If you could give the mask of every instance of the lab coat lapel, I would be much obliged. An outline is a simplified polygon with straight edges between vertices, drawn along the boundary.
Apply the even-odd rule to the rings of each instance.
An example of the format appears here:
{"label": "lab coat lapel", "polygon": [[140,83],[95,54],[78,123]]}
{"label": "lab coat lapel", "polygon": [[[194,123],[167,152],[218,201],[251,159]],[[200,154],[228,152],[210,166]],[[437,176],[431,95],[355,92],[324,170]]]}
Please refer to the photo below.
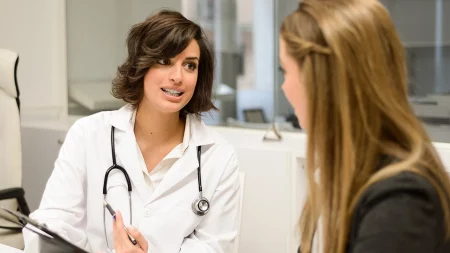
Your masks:
{"label": "lab coat lapel", "polygon": [[134,112],[132,108],[128,106],[123,106],[120,110],[116,111],[112,117],[111,123],[115,128],[115,141],[117,161],[118,165],[122,165],[129,175],[132,185],[133,190],[136,190],[141,197],[143,201],[146,201],[149,197],[146,184],[142,172],[139,161],[137,146],[132,124],[130,122],[133,112]]}
{"label": "lab coat lapel", "polygon": [[170,189],[175,186],[192,173],[193,173],[198,169],[197,151],[195,146],[190,145],[183,156],[171,167],[160,184],[155,190],[151,197],[147,203],[147,204],[157,199]]}
{"label": "lab coat lapel", "polygon": [[[188,122],[190,131],[189,130],[190,138],[189,145],[184,154],[169,170],[160,184],[155,190],[148,203],[149,203],[159,198],[172,188],[182,181],[191,174],[196,172],[199,165],[197,155],[197,146],[202,146],[202,154],[206,149],[206,145],[210,145],[217,142],[220,138],[217,134],[205,126],[203,122],[192,115],[188,115],[189,118]],[[202,156],[201,161],[205,158]]]}

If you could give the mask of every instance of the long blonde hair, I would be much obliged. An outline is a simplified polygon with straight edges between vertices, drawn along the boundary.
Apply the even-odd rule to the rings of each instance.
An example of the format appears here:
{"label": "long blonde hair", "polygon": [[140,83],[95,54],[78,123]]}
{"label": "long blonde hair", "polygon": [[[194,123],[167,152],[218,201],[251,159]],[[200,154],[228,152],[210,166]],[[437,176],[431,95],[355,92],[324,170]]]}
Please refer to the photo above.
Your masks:
{"label": "long blonde hair", "polygon": [[[377,0],[303,0],[295,12],[285,18],[281,28],[281,38],[285,41],[288,54],[294,58],[302,71],[308,99],[308,128],[307,175],[309,180],[307,200],[300,220],[301,238],[301,253],[311,253],[313,238],[321,215],[323,230],[323,245],[327,252],[345,253],[351,220],[355,206],[361,195],[372,184],[404,171],[411,171],[424,177],[435,187],[442,203],[448,236],[450,229],[450,180],[434,148],[421,123],[415,116],[407,98],[407,78],[404,49],[387,10]],[[380,169],[380,159],[384,156],[392,158],[396,161]],[[319,187],[314,180],[314,172],[320,167]]]}

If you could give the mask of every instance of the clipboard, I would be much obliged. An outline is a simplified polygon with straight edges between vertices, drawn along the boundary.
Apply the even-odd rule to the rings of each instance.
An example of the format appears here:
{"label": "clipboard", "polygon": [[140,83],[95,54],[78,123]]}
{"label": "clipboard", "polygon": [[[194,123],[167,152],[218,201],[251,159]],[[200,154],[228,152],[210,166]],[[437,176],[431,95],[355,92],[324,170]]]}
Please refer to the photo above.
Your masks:
{"label": "clipboard", "polygon": [[[90,253],[68,241],[56,233],[47,228],[47,226],[38,222],[19,212],[12,211],[6,208],[0,207],[0,210],[2,210],[9,215],[7,215],[0,213],[0,217],[8,221],[20,226],[33,232],[39,235],[39,251],[47,253]],[[31,225],[32,227],[27,226],[27,224]],[[14,217],[15,219],[11,218]]]}

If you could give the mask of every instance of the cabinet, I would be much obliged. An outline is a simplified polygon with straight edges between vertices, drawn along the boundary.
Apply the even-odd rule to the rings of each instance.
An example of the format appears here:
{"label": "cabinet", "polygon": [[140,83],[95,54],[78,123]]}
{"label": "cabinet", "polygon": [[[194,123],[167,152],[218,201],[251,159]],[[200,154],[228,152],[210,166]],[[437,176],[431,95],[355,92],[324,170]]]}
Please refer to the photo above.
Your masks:
{"label": "cabinet", "polygon": [[[298,134],[284,135],[284,142],[262,142],[265,130],[240,129],[223,127],[214,128],[235,147],[240,163],[240,171],[245,172],[245,186],[244,190],[239,252],[244,253],[258,252],[262,253],[283,252],[294,252],[297,245],[294,233],[299,214],[303,193],[304,180],[301,168],[303,163],[302,157],[304,134]],[[38,206],[47,181],[53,170],[54,164],[65,136],[73,121],[67,122],[41,122],[23,123],[22,127],[23,163],[23,185],[26,192],[26,197],[31,210],[35,210]]]}
{"label": "cabinet", "polygon": [[[296,252],[299,237],[297,227],[298,219],[304,202],[306,182],[304,171],[306,143],[306,135],[302,133],[282,133],[283,141],[277,142],[273,141],[267,142],[262,141],[266,130],[232,128],[226,127],[214,127],[214,129],[235,147],[240,164],[240,171],[245,172],[245,186],[244,190],[239,252],[244,253],[250,253],[254,252],[267,253],[277,252],[286,253]],[[47,181],[51,173],[61,145],[67,132],[74,120],[66,122],[27,123],[22,125],[23,145],[23,183],[31,210],[37,209]],[[444,143],[435,143],[438,152],[450,174],[450,144]]]}
{"label": "cabinet", "polygon": [[31,125],[23,125],[21,129],[22,133],[22,169],[23,167],[22,179],[23,187],[25,191],[25,195],[31,211],[33,211],[38,208],[47,181],[53,170],[55,161],[57,157],[68,128],[49,127],[45,125],[39,125],[35,126]]}

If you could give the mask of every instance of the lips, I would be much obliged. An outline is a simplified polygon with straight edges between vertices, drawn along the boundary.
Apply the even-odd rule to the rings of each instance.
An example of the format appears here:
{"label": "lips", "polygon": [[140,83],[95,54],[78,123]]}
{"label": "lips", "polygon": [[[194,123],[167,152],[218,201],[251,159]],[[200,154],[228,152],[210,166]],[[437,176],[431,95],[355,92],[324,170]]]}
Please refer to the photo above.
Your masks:
{"label": "lips", "polygon": [[163,88],[160,89],[165,93],[170,96],[177,97],[178,97],[184,94],[184,92],[173,89]]}

